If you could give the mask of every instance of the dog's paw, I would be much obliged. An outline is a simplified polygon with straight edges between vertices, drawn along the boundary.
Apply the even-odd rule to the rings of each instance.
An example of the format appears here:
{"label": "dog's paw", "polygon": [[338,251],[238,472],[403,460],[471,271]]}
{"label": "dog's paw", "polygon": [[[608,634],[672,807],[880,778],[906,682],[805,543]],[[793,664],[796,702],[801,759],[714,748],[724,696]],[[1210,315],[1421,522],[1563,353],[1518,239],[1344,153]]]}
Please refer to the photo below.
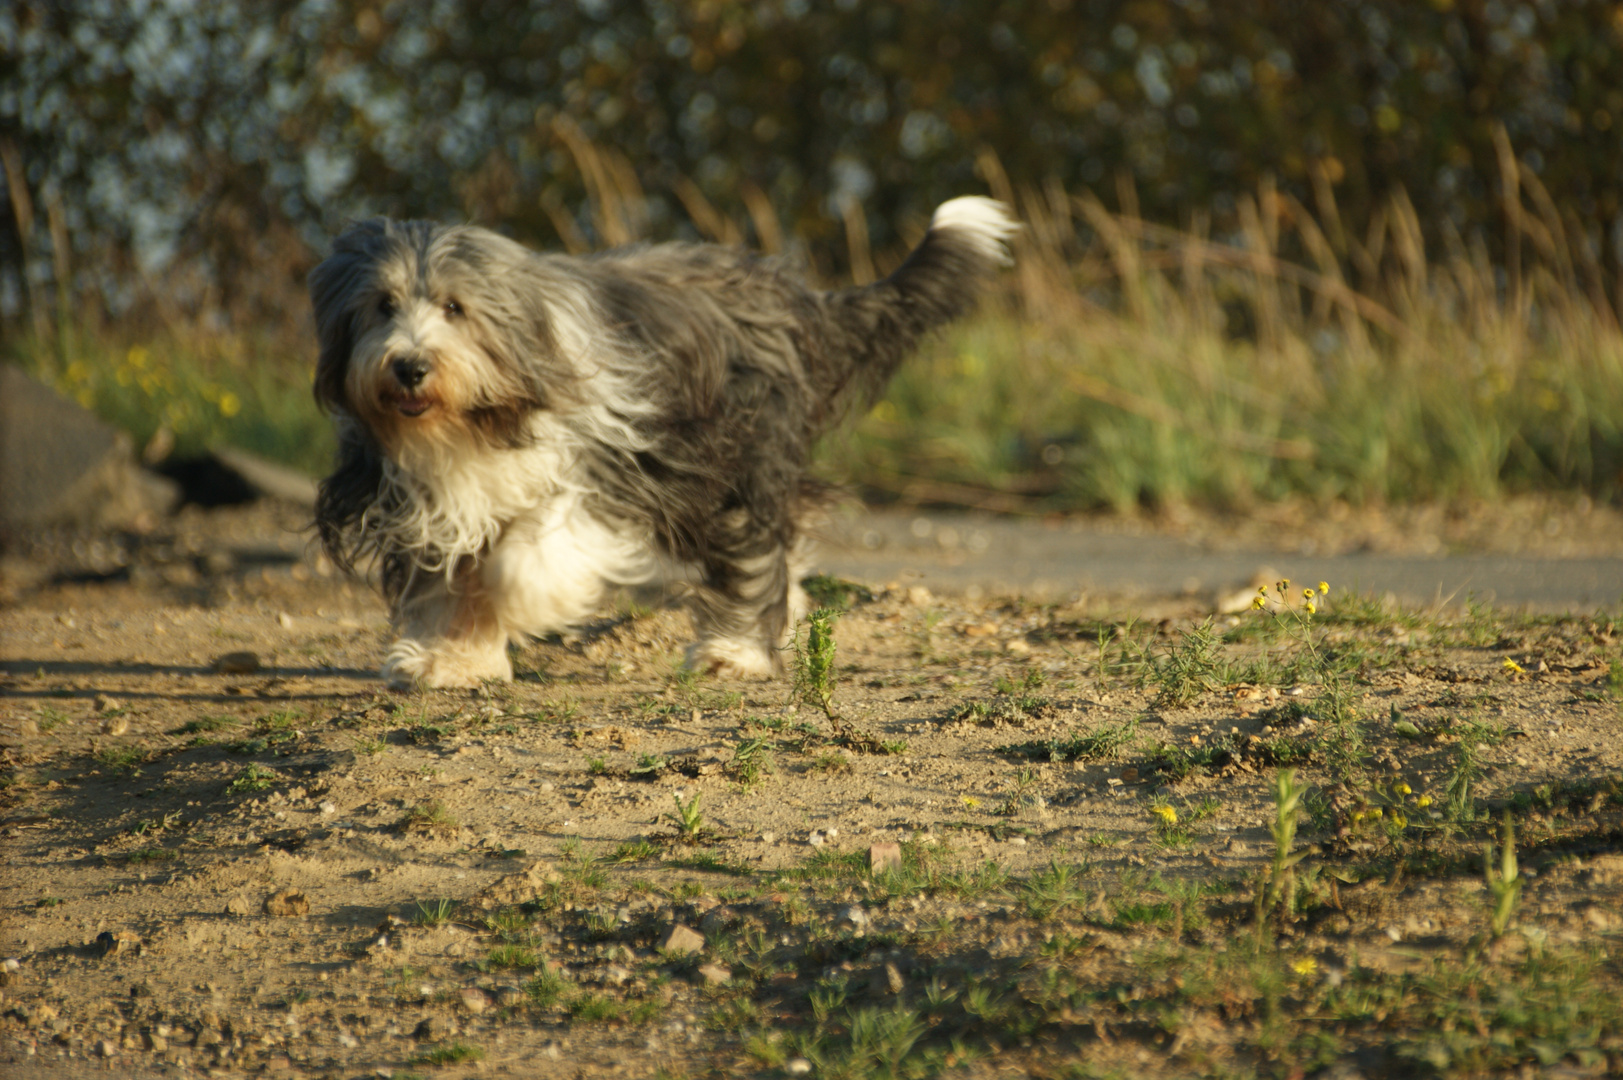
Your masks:
{"label": "dog's paw", "polygon": [[689,649],[685,663],[686,668],[730,679],[761,679],[770,678],[781,673],[782,661],[778,653],[767,648],[759,642],[717,638],[700,642]]}
{"label": "dog's paw", "polygon": [[483,648],[442,641],[428,646],[415,640],[401,639],[391,649],[380,673],[388,687],[397,690],[467,688],[476,688],[487,680],[510,681],[514,675],[505,648]]}

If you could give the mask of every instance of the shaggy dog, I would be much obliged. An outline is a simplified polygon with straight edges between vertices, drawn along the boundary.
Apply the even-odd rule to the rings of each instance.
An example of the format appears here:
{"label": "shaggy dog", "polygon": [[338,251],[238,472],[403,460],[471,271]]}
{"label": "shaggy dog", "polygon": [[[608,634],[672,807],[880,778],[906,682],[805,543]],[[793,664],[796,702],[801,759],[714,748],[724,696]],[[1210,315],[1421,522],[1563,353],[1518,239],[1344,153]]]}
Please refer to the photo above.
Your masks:
{"label": "shaggy dog", "polygon": [[866,287],[814,292],[775,262],[722,246],[681,244],[634,247],[583,257],[538,255],[486,229],[376,219],[349,228],[310,277],[320,347],[314,394],[336,420],[341,450],[336,470],[321,485],[315,523],[327,552],[345,568],[377,560],[397,637],[382,667],[391,686],[462,687],[511,676],[508,641],[568,628],[590,615],[608,585],[647,581],[661,552],[697,572],[690,666],[736,676],[765,676],[782,669],[780,650],[805,607],[793,562],[819,491],[805,471],[812,443],[853,408],[871,401],[923,334],[967,312],[994,268],[1009,261],[1004,241],[1018,228],[1002,204],[972,196],[941,205],[924,239],[892,276]]}

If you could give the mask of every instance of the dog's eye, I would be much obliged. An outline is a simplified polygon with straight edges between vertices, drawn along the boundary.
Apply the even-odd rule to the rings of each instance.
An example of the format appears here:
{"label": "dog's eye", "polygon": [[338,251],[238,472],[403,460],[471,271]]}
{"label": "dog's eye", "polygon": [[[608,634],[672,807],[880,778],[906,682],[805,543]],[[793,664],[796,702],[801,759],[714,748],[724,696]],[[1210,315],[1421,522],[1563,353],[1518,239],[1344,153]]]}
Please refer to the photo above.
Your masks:
{"label": "dog's eye", "polygon": [[394,315],[396,309],[392,297],[385,295],[380,297],[377,303],[378,313],[384,317],[390,317]]}
{"label": "dog's eye", "polygon": [[465,313],[459,302],[453,299],[445,301],[443,308],[446,317],[452,319],[460,317]]}

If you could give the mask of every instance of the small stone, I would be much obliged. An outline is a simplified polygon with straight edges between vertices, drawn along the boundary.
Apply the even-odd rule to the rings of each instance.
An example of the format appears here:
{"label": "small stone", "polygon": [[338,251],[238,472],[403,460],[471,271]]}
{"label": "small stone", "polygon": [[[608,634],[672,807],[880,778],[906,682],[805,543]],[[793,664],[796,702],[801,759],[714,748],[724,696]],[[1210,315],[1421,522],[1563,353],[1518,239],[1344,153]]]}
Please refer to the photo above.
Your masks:
{"label": "small stone", "polygon": [[324,800],[318,804],[318,809],[321,815],[326,816],[330,816],[336,814],[338,808],[336,804],[330,800]]}
{"label": "small stone", "polygon": [[738,910],[730,905],[719,905],[704,914],[700,921],[700,929],[707,934],[730,928],[742,920]]}
{"label": "small stone", "polygon": [[105,956],[137,950],[141,944],[141,938],[132,931],[123,930],[115,932],[105,931],[97,935],[94,946],[100,955]]}
{"label": "small stone", "polygon": [[778,839],[777,833],[771,831],[761,833],[760,838],[763,843],[770,845],[776,843]]}
{"label": "small stone", "polygon": [[420,1021],[413,1031],[412,1038],[420,1042],[430,1042],[443,1040],[455,1034],[455,1026],[446,1018],[435,1014]]}
{"label": "small stone", "polygon": [[708,963],[697,967],[697,973],[704,982],[709,985],[719,985],[727,982],[731,977],[731,970],[724,965],[716,963]]}
{"label": "small stone", "polygon": [[135,983],[130,986],[130,996],[133,998],[152,998],[155,994],[149,982],[141,981]]}
{"label": "small stone", "polygon": [[814,848],[821,847],[826,841],[824,834],[818,831],[814,830],[807,836],[807,843]]}
{"label": "small stone", "polygon": [[837,916],[837,923],[844,925],[849,925],[858,929],[866,927],[871,922],[865,909],[859,904],[850,904],[840,909]]}
{"label": "small stone", "polygon": [[897,872],[901,871],[903,864],[901,848],[897,842],[880,842],[870,846],[868,854],[868,864],[872,874],[893,871]]}
{"label": "small stone", "polygon": [[286,612],[280,612],[277,616],[278,624],[284,629],[292,630],[294,626],[294,621],[291,615]]}
{"label": "small stone", "polygon": [[631,971],[623,966],[611,964],[605,967],[601,974],[602,981],[606,984],[618,987],[624,986],[630,979],[632,975]]}
{"label": "small stone", "polygon": [[311,906],[309,900],[301,891],[291,888],[286,888],[267,898],[263,905],[266,914],[277,917],[288,917],[308,915]]}
{"label": "small stone", "polygon": [[802,1076],[810,1074],[813,1068],[812,1064],[808,1059],[801,1057],[796,1057],[788,1060],[783,1067],[785,1072],[791,1076]]}
{"label": "small stone", "polygon": [[914,606],[922,607],[931,603],[933,597],[929,589],[923,586],[912,586],[907,591],[907,601]]}
{"label": "small stone", "polygon": [[9,957],[0,962],[0,969],[8,973],[17,972],[20,968],[20,959],[15,957]]}
{"label": "small stone", "polygon": [[129,730],[130,724],[128,717],[120,715],[108,718],[99,726],[102,733],[111,736],[118,736],[126,734]]}
{"label": "small stone", "polygon": [[225,909],[225,914],[232,916],[245,917],[254,914],[254,909],[252,903],[247,897],[241,894],[236,894],[228,900]]}
{"label": "small stone", "polygon": [[19,727],[20,734],[24,737],[30,737],[37,736],[39,732],[37,721],[31,718],[25,718],[20,722]]}
{"label": "small stone", "polygon": [[1589,904],[1581,911],[1585,920],[1593,929],[1600,931],[1609,931],[1617,928],[1619,921],[1618,916],[1601,905],[1595,904]]}
{"label": "small stone", "polygon": [[96,1050],[100,1057],[111,1058],[117,1055],[119,1048],[118,1044],[110,1039],[103,1039],[96,1042]]}
{"label": "small stone", "polygon": [[1005,652],[1014,655],[1028,655],[1031,651],[1031,646],[1023,639],[1017,637],[1006,642],[1003,647]]}
{"label": "small stone", "polygon": [[491,997],[482,989],[475,987],[466,987],[459,992],[459,1000],[462,1006],[471,1014],[478,1015],[487,1010],[492,1002]]}
{"label": "small stone", "polygon": [[877,993],[895,995],[900,994],[905,988],[905,980],[897,965],[892,962],[887,962],[874,972],[872,983],[873,990]]}
{"label": "small stone", "polygon": [[145,1035],[144,1040],[146,1049],[155,1053],[161,1053],[167,1050],[168,1046],[168,1041],[164,1036],[154,1032]]}
{"label": "small stone", "polygon": [[703,936],[678,922],[672,926],[661,939],[657,947],[660,952],[667,955],[678,956],[687,955],[701,951],[705,943]]}
{"label": "small stone", "polygon": [[97,696],[94,700],[94,708],[96,712],[100,713],[113,711],[122,708],[122,703],[117,699],[104,694]]}
{"label": "small stone", "polygon": [[514,1008],[525,1002],[526,996],[520,988],[510,985],[499,987],[495,995],[497,1004],[503,1008]]}
{"label": "small stone", "polygon": [[235,651],[218,656],[213,663],[214,671],[220,674],[232,675],[251,674],[260,670],[261,664],[257,654],[250,651]]}

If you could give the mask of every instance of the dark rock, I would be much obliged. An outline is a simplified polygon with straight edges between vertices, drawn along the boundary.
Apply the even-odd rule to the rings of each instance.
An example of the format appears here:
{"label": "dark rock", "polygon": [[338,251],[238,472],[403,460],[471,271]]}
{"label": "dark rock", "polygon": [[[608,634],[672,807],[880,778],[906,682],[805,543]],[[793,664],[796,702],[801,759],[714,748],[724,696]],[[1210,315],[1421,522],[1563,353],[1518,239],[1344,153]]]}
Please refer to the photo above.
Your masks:
{"label": "dark rock", "polygon": [[180,493],[175,484],[138,466],[129,437],[15,366],[0,363],[0,532],[52,525],[115,527],[148,527],[175,507]]}

